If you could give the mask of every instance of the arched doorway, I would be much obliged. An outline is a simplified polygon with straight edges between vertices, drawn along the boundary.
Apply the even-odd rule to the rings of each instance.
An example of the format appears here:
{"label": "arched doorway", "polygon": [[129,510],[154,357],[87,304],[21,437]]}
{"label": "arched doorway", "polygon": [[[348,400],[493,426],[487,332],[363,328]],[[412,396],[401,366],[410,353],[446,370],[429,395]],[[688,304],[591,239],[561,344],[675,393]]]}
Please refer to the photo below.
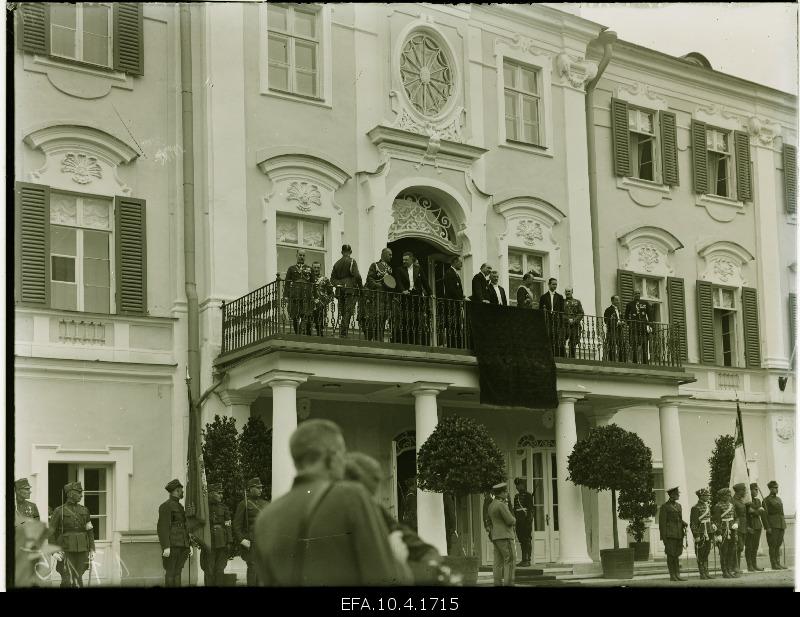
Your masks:
{"label": "arched doorway", "polygon": [[392,442],[392,459],[393,499],[398,520],[416,529],[416,436],[415,431],[409,430],[396,435]]}

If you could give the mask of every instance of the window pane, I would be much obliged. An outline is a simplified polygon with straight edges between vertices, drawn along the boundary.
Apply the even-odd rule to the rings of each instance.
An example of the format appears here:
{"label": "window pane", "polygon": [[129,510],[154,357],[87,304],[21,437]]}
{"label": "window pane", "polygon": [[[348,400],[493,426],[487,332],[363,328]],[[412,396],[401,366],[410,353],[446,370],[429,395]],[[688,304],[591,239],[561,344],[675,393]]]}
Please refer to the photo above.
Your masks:
{"label": "window pane", "polygon": [[[109,233],[86,230],[83,232],[84,252],[84,258],[99,259],[107,260],[109,256]],[[55,253],[60,251],[51,251]]]}
{"label": "window pane", "polygon": [[99,516],[97,517],[91,517],[91,521],[94,527],[93,531],[95,540],[103,540],[107,539],[107,516]]}
{"label": "window pane", "polygon": [[532,286],[532,293],[535,298],[540,297],[544,292],[544,286],[543,282],[535,282]]}
{"label": "window pane", "polygon": [[55,281],[70,282],[75,282],[75,258],[67,257],[51,256],[51,280]]}
{"label": "window pane", "polygon": [[539,140],[539,128],[538,124],[524,123],[524,130],[525,132],[524,137],[524,141],[529,143],[538,144]]}
{"label": "window pane", "polygon": [[96,259],[83,259],[83,269],[84,285],[102,287],[108,289],[110,286],[109,261]]}
{"label": "window pane", "polygon": [[53,282],[51,285],[51,304],[53,308],[71,310],[77,310],[77,286],[73,283],[65,283]]}
{"label": "window pane", "polygon": [[509,274],[516,274],[520,275],[523,274],[523,257],[521,253],[510,252],[508,257],[509,261]]}
{"label": "window pane", "polygon": [[538,103],[538,99],[525,96],[527,97],[523,97],[523,121],[527,123],[538,124],[539,122]]}
{"label": "window pane", "polygon": [[535,71],[527,68],[521,68],[521,74],[522,80],[521,89],[525,91],[534,93],[538,93],[537,80],[537,76]]}
{"label": "window pane", "polygon": [[538,255],[528,255],[527,262],[528,271],[532,272],[536,278],[542,278],[543,274],[543,258]]}
{"label": "window pane", "polygon": [[653,146],[653,142],[651,138],[643,136],[638,136],[638,142],[637,150],[638,158],[638,178],[646,180],[654,180],[653,167],[653,157],[652,152]]}
{"label": "window pane", "polygon": [[[295,264],[297,262],[296,253],[296,249],[285,247],[279,247],[277,252],[278,262],[278,270],[281,274],[281,277],[284,277],[286,272],[290,266]],[[309,263],[307,258],[305,263]]]}
{"label": "window pane", "polygon": [[508,301],[514,305],[516,305],[517,291],[522,285],[522,279],[510,277],[509,280],[509,292]]}
{"label": "window pane", "polygon": [[58,26],[51,27],[51,53],[58,55],[72,58],[76,58],[76,34],[74,30],[65,28]]}
{"label": "window pane", "polygon": [[65,26],[74,30],[76,27],[76,5],[72,4],[58,4],[54,3],[49,5],[50,9],[50,23],[53,25]]}
{"label": "window pane", "polygon": [[84,46],[83,53],[83,61],[104,66],[109,66],[109,37],[103,36],[99,36],[85,33],[83,39]]}
{"label": "window pane", "polygon": [[105,36],[109,36],[109,31],[108,27],[109,21],[109,8],[105,6],[83,3],[83,13],[84,35],[88,33]]}
{"label": "window pane", "polygon": [[314,71],[316,68],[316,44],[297,41],[295,44],[295,65],[297,69],[305,69],[308,71]]}
{"label": "window pane", "polygon": [[268,73],[269,75],[269,86],[270,88],[288,91],[289,87],[288,82],[289,71],[287,67],[277,66],[270,64]]}
{"label": "window pane", "polygon": [[50,215],[50,222],[53,224],[58,224],[77,225],[77,198],[74,196],[51,192]]}
{"label": "window pane", "polygon": [[[103,491],[106,489],[105,482],[105,470],[101,468],[85,468],[84,473],[84,489],[86,492],[95,491]],[[103,512],[92,512],[92,514],[105,513]]]}
{"label": "window pane", "polygon": [[324,223],[305,220],[303,224],[303,245],[307,247],[324,247]]}
{"label": "window pane", "polygon": [[720,156],[716,164],[716,195],[723,196],[728,196],[727,166],[727,157],[724,156]]}
{"label": "window pane", "polygon": [[51,246],[50,251],[52,254],[76,256],[76,230],[74,229],[55,226],[51,226],[50,239]]}
{"label": "window pane", "polygon": [[270,62],[275,62],[281,64],[288,64],[288,39],[281,37],[270,35],[268,41],[268,57]]}
{"label": "window pane", "polygon": [[516,127],[516,122],[512,119],[506,118],[505,127],[506,125],[506,138],[508,139],[517,140]]}
{"label": "window pane", "polygon": [[94,493],[84,492],[83,501],[85,507],[89,510],[90,514],[97,515],[99,510],[100,495]]}
{"label": "window pane", "polygon": [[658,280],[650,279],[646,279],[646,296],[649,298],[656,298],[656,299],[660,297],[660,288]]}
{"label": "window pane", "polygon": [[316,17],[315,13],[311,13],[295,10],[294,15],[294,33],[302,36],[306,36],[312,38],[316,38]]}
{"label": "window pane", "polygon": [[722,289],[722,306],[726,308],[734,308],[734,294],[733,290],[727,289]]}
{"label": "window pane", "polygon": [[88,312],[105,313],[110,313],[110,289],[108,286],[104,287],[99,287],[84,285],[84,305],[83,310]]}
{"label": "window pane", "polygon": [[298,244],[299,239],[298,232],[298,220],[285,217],[278,216],[276,221],[277,231],[277,242],[279,243]]}
{"label": "window pane", "polygon": [[272,4],[268,4],[268,30],[276,30],[287,31],[287,16],[288,10],[284,7],[276,6]]}
{"label": "window pane", "polygon": [[504,87],[514,87],[514,73],[515,75],[514,66],[504,61],[503,70]]}
{"label": "window pane", "polygon": [[296,76],[296,93],[311,96],[316,96],[316,73],[314,72],[309,73],[297,71]]}

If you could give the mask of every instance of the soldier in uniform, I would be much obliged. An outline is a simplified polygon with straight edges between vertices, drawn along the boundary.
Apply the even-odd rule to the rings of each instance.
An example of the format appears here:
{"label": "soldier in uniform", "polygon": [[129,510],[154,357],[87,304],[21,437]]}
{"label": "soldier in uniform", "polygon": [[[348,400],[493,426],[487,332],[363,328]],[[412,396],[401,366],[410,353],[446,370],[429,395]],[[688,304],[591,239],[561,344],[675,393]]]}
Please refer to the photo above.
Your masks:
{"label": "soldier in uniform", "polygon": [[737,524],[736,533],[736,547],[735,570],[740,576],[742,572],[740,565],[741,557],[745,547],[748,533],[748,526],[747,505],[744,500],[745,498],[747,487],[745,483],[738,483],[733,486],[734,492],[733,502],[735,519]]}
{"label": "soldier in uniform", "polygon": [[236,543],[243,548],[242,555],[247,564],[247,586],[258,586],[256,562],[256,552],[251,545],[253,541],[255,532],[255,522],[261,510],[270,503],[261,496],[263,487],[260,479],[256,477],[247,482],[247,498],[241,501],[237,506],[233,521],[233,531]]}
{"label": "soldier in uniform", "polygon": [[774,479],[767,484],[770,493],[764,500],[764,507],[766,511],[766,531],[770,557],[771,567],[775,570],[788,569],[780,563],[780,548],[783,542],[786,526],[782,501],[777,495],[778,491],[778,484]]}
{"label": "soldier in uniform", "polygon": [[514,527],[516,522],[508,506],[508,493],[507,486],[505,482],[494,485],[492,488],[495,499],[491,502],[488,508],[488,513],[492,523],[490,538],[494,546],[494,562],[493,573],[495,586],[513,586],[515,573],[514,552]]}
{"label": "soldier in uniform", "polygon": [[165,587],[180,587],[182,568],[192,551],[186,524],[186,516],[184,508],[180,501],[184,494],[183,486],[178,479],[173,479],[164,488],[169,494],[169,498],[160,505],[157,527],[157,531],[162,551],[162,563],[165,570]]}
{"label": "soldier in uniform", "polygon": [[666,491],[670,499],[660,507],[659,514],[659,528],[661,539],[664,544],[671,581],[683,581],[688,580],[680,576],[680,569],[679,558],[683,551],[683,542],[687,525],[682,516],[682,508],[678,501],[679,495],[679,487],[674,487]]}
{"label": "soldier in uniform", "polygon": [[381,259],[370,265],[365,282],[361,305],[363,326],[367,340],[383,340],[386,323],[389,317],[391,304],[389,293],[394,289],[386,285],[384,278],[388,275],[393,277],[393,272],[390,264],[392,257],[392,250],[385,247],[381,252]]}
{"label": "soldier in uniform", "polygon": [[58,563],[56,568],[61,576],[61,587],[83,587],[82,577],[89,566],[89,561],[93,558],[95,549],[93,529],[88,508],[79,503],[82,497],[83,490],[80,482],[73,482],[64,486],[64,492],[66,496],[66,503],[56,508],[50,520],[50,542],[61,547],[61,552],[57,554]]}
{"label": "soldier in uniform", "polygon": [[331,273],[330,282],[335,287],[339,313],[340,325],[340,336],[346,339],[352,317],[354,313],[362,285],[362,278],[359,272],[357,262],[351,257],[352,253],[351,245],[345,244],[341,248],[342,257],[334,265]]}
{"label": "soldier in uniform", "polygon": [[576,348],[580,340],[582,327],[581,324],[584,314],[581,302],[573,297],[573,289],[568,287],[565,291],[566,298],[564,301],[564,327],[563,338],[568,341],[569,357],[575,358]]}
{"label": "soldier in uniform", "polygon": [[763,571],[763,568],[758,567],[757,560],[757,553],[760,542],[762,530],[765,526],[766,512],[759,498],[759,489],[757,483],[750,483],[751,497],[751,503],[747,506],[748,520],[748,532],[745,549],[745,555],[749,571]]}
{"label": "soldier in uniform", "polygon": [[284,286],[284,297],[289,315],[292,321],[294,334],[300,334],[302,329],[304,334],[311,335],[312,294],[311,269],[305,262],[306,252],[301,249],[297,251],[297,263],[289,267],[287,271]]}
{"label": "soldier in uniform", "polygon": [[223,491],[221,484],[209,484],[208,489],[210,526],[211,534],[211,546],[202,550],[201,561],[205,575],[205,586],[224,586],[224,573],[233,540],[232,535],[232,518],[229,508],[222,503]]}
{"label": "soldier in uniform", "polygon": [[629,325],[630,349],[632,354],[633,362],[647,364],[648,362],[648,335],[650,331],[648,305],[644,302],[640,300],[641,294],[639,291],[634,291],[633,300],[627,303],[625,310],[625,320]]}
{"label": "soldier in uniform", "polygon": [[15,489],[16,502],[15,517],[15,528],[24,524],[29,520],[40,520],[40,515],[37,507],[35,503],[29,501],[31,494],[31,487],[27,478],[23,478],[15,481],[14,485]]}
{"label": "soldier in uniform", "polygon": [[721,570],[724,578],[738,578],[739,574],[735,571],[736,549],[736,529],[738,525],[735,519],[734,507],[732,502],[730,489],[724,487],[717,492],[718,501],[712,508],[712,521],[716,528],[715,540],[719,549]]}
{"label": "soldier in uniform", "polygon": [[334,289],[329,279],[322,274],[320,262],[316,261],[312,263],[312,275],[311,279],[312,287],[312,309],[310,317],[314,324],[317,336],[324,336],[324,331],[327,324],[328,316],[328,308],[333,303],[334,295]]}
{"label": "soldier in uniform", "polygon": [[704,487],[695,492],[699,501],[690,509],[690,528],[693,535],[700,579],[711,579],[716,578],[708,571],[708,557],[712,546],[713,536],[716,528],[711,521],[710,494],[709,490]]}
{"label": "soldier in uniform", "polygon": [[516,521],[516,531],[517,537],[520,543],[522,556],[520,561],[516,566],[523,567],[527,567],[531,565],[531,558],[532,548],[531,543],[532,537],[533,515],[534,510],[533,495],[527,491],[526,479],[519,477],[513,480],[518,493],[514,496],[513,511]]}

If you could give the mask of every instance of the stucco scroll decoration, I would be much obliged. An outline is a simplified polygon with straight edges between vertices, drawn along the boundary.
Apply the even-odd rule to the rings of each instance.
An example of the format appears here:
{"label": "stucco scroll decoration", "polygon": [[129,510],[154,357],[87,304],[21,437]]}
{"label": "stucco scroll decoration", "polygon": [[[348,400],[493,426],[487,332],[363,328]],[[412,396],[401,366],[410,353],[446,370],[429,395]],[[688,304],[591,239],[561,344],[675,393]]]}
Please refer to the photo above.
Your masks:
{"label": "stucco scroll decoration", "polygon": [[290,184],[287,194],[287,200],[297,202],[297,209],[303,212],[310,212],[313,206],[320,207],[321,203],[321,193],[316,185],[305,182],[299,182],[295,181]]}
{"label": "stucco scroll decoration", "polygon": [[736,275],[739,268],[730,260],[722,258],[713,259],[713,268],[715,272],[723,282],[727,282]]}
{"label": "stucco scroll decoration", "polygon": [[102,169],[98,162],[96,157],[92,157],[81,153],[67,153],[62,162],[61,169],[62,173],[70,174],[73,181],[81,185],[85,185],[91,183],[94,178],[102,179]]}
{"label": "stucco scroll decoration", "polygon": [[794,435],[794,429],[790,420],[784,416],[779,416],[776,421],[775,428],[776,434],[780,440],[785,442],[791,440]]}
{"label": "stucco scroll decoration", "polygon": [[636,104],[651,109],[660,109],[664,110],[668,109],[668,103],[664,98],[652,90],[649,85],[637,81],[636,83],[619,85],[616,89],[615,96],[630,103]]}
{"label": "stucco scroll decoration", "polygon": [[393,221],[389,229],[389,239],[400,237],[403,233],[412,232],[434,238],[449,245],[455,245],[455,231],[452,223],[448,215],[442,208],[437,206],[426,197],[412,194],[406,194],[395,200],[393,206]]}
{"label": "stucco scroll decoration", "polygon": [[639,259],[647,272],[652,272],[655,264],[659,264],[659,251],[652,245],[641,246],[638,252]]}
{"label": "stucco scroll decoration", "polygon": [[464,141],[461,130],[461,118],[463,114],[463,108],[460,108],[454,118],[445,124],[441,125],[435,125],[430,122],[421,123],[415,120],[405,108],[400,111],[393,125],[396,128],[416,133],[460,143]]}
{"label": "stucco scroll decoration", "polygon": [[583,89],[586,83],[593,79],[597,73],[598,67],[596,63],[572,56],[564,52],[556,56],[556,68],[559,75],[573,87],[579,89]]}
{"label": "stucco scroll decoration", "polygon": [[531,219],[524,219],[519,222],[517,226],[517,236],[522,239],[527,246],[534,246],[537,240],[542,241],[544,237],[541,224]]}
{"label": "stucco scroll decoration", "polygon": [[748,131],[751,137],[758,140],[758,142],[764,146],[770,146],[777,137],[781,136],[781,129],[780,124],[768,119],[753,116],[748,119]]}

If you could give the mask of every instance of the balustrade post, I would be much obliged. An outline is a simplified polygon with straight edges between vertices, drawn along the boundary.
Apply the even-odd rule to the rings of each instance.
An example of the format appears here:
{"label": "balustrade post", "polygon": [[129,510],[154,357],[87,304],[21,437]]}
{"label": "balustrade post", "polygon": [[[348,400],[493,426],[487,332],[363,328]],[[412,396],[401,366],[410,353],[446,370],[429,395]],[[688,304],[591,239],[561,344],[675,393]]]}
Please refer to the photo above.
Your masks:
{"label": "balustrade post", "polygon": [[432,306],[431,313],[432,317],[431,320],[431,343],[433,347],[438,347],[438,323],[437,302],[437,298],[431,295],[430,300]]}

